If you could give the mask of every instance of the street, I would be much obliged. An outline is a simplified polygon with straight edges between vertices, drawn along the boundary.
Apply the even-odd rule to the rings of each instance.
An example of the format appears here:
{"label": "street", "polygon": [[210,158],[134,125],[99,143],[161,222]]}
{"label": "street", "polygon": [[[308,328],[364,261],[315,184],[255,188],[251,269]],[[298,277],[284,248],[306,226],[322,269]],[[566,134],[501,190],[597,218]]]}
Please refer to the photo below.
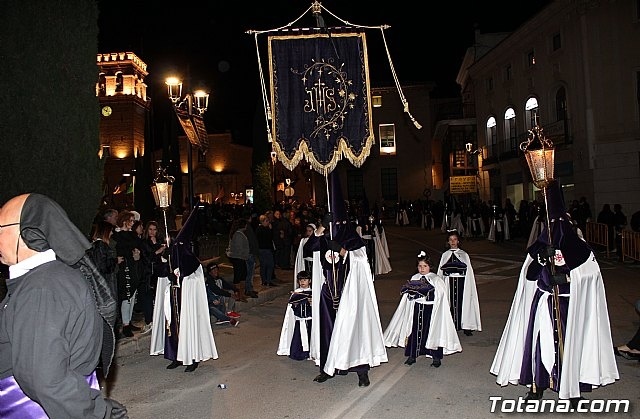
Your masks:
{"label": "street", "polygon": [[[522,239],[497,244],[484,239],[464,239],[460,246],[469,253],[476,274],[483,330],[469,337],[459,332],[463,352],[444,357],[441,368],[432,368],[430,359],[420,357],[413,366],[404,365],[404,348],[387,348],[389,362],[370,370],[371,386],[359,388],[357,375],[336,376],[324,383],[312,382],[319,370],[312,361],[295,361],[276,353],[284,313],[293,278],[293,271],[276,271],[281,284],[272,299],[242,310],[240,326],[212,325],[220,359],[203,362],[194,373],[185,373],[183,367],[171,370],[165,368],[170,362],[159,356],[149,356],[149,336],[143,336],[117,351],[114,370],[108,383],[107,394],[125,405],[132,419],[166,418],[237,419],[268,418],[272,419],[341,418],[391,419],[432,417],[451,418],[480,418],[505,417],[503,412],[490,413],[490,396],[516,400],[528,391],[524,386],[498,386],[489,371],[512,301],[521,264],[525,257],[526,240]],[[400,299],[400,287],[415,271],[415,260],[419,250],[426,250],[436,264],[445,248],[445,235],[438,230],[426,231],[417,227],[388,225],[386,229],[392,272],[376,277],[375,284],[383,331],[388,323]],[[629,263],[620,264],[597,253],[605,283],[614,346],[626,343],[637,330],[639,319],[632,304],[640,297],[640,265]],[[582,395],[587,399],[629,399],[631,405],[629,417],[640,417],[639,383],[640,363],[617,357],[620,381]],[[557,394],[549,391],[544,394],[545,399],[557,399]],[[222,275],[231,278],[228,267]]]}

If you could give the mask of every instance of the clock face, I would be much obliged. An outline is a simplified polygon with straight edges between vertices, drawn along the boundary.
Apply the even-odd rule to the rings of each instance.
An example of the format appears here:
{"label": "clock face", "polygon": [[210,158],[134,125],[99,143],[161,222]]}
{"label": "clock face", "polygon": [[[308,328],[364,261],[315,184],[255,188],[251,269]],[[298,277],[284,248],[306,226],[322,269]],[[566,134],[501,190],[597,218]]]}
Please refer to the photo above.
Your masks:
{"label": "clock face", "polygon": [[110,116],[112,113],[112,108],[109,106],[104,106],[101,111],[103,116]]}

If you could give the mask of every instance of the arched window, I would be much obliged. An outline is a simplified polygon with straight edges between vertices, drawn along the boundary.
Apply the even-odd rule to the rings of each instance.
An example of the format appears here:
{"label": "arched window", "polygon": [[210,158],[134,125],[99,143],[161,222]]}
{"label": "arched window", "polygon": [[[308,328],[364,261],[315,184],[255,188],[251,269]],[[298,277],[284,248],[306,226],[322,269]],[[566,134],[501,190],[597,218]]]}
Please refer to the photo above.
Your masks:
{"label": "arched window", "polygon": [[115,92],[118,93],[118,92],[121,93],[123,92],[123,74],[122,72],[118,72],[116,75],[116,79]]}
{"label": "arched window", "polygon": [[537,120],[538,112],[539,108],[537,98],[531,96],[527,101],[525,105],[525,126],[527,130],[531,129],[539,123],[539,120]]}
{"label": "arched window", "polygon": [[486,135],[488,151],[488,156],[494,156],[497,152],[496,148],[497,140],[496,119],[492,116],[487,119],[486,126]]}
{"label": "arched window", "polygon": [[504,151],[508,151],[517,150],[518,145],[517,142],[516,115],[515,111],[511,106],[505,111],[504,118],[504,123],[505,143]]}
{"label": "arched window", "polygon": [[100,73],[98,82],[97,95],[101,97],[106,95],[106,77],[105,73]]}

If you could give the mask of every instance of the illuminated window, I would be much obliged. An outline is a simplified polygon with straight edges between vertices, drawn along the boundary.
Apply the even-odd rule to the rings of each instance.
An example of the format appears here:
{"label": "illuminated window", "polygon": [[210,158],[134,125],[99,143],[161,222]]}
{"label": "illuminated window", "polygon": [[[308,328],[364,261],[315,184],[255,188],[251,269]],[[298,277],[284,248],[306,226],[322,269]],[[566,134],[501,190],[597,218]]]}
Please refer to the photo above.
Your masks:
{"label": "illuminated window", "polygon": [[505,151],[510,151],[517,150],[518,144],[517,144],[516,115],[514,109],[510,107],[505,112],[504,120],[505,140]]}
{"label": "illuminated window", "polygon": [[495,117],[492,116],[488,118],[486,125],[486,134],[488,150],[488,156],[494,156],[494,153],[497,153],[496,146],[497,142],[497,138],[496,121]]}
{"label": "illuminated window", "polygon": [[395,124],[379,124],[380,151],[381,155],[396,155],[395,130]]}
{"label": "illuminated window", "polygon": [[455,150],[454,155],[454,167],[456,167],[461,168],[466,166],[466,150]]}
{"label": "illuminated window", "polygon": [[536,117],[538,114],[538,100],[534,97],[530,97],[527,101],[525,105],[525,128],[528,130],[532,128],[536,125]]}
{"label": "illuminated window", "polygon": [[379,95],[374,95],[376,96],[372,96],[372,106],[377,108],[382,106],[382,97]]}

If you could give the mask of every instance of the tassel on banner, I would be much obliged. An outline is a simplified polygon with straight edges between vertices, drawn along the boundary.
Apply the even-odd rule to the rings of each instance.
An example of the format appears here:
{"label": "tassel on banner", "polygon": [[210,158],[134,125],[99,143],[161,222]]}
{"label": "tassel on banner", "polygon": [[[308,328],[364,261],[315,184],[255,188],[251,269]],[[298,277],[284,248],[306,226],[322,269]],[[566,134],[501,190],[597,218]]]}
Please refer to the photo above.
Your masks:
{"label": "tassel on banner", "polygon": [[409,117],[417,129],[422,129],[422,125],[416,120],[410,112],[409,110],[409,106],[407,101],[405,101],[404,104],[404,112],[408,114],[410,116]]}

